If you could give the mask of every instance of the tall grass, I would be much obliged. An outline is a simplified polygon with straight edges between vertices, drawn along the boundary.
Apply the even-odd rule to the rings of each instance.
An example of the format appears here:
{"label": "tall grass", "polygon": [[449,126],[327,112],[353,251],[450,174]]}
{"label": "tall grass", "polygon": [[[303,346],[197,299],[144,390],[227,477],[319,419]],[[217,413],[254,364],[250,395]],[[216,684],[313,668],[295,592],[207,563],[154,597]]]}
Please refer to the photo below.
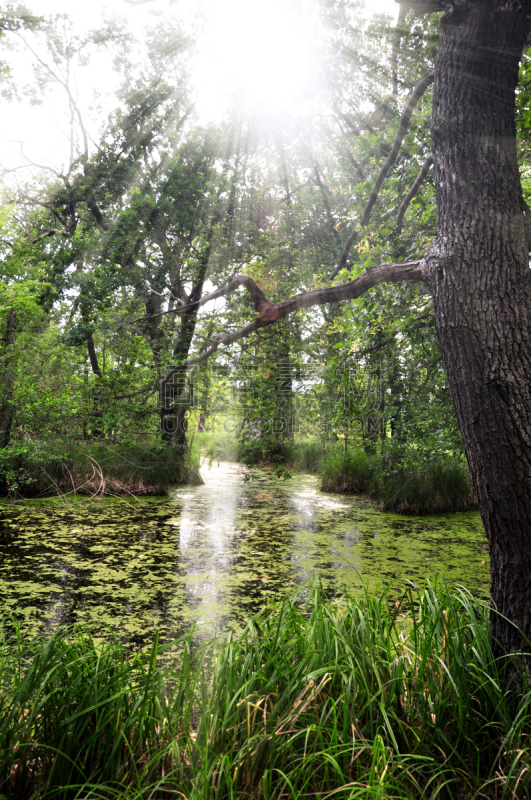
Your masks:
{"label": "tall grass", "polygon": [[367,494],[374,497],[378,496],[381,476],[380,460],[376,457],[367,456],[362,450],[349,450],[345,453],[343,448],[336,447],[329,450],[323,463],[322,470],[322,490],[358,494]]}
{"label": "tall grass", "polygon": [[392,510],[400,513],[429,514],[443,513],[447,511],[460,511],[475,508],[476,503],[468,470],[464,464],[441,460],[422,466],[407,468],[385,476],[382,491],[382,510]]}
{"label": "tall grass", "polygon": [[236,437],[231,433],[223,431],[205,431],[194,435],[196,440],[210,462],[238,462],[238,443]]}
{"label": "tall grass", "polygon": [[326,491],[367,494],[378,502],[383,510],[409,514],[435,514],[476,508],[470,475],[465,465],[448,459],[443,459],[427,464],[411,464],[396,470],[385,469],[380,456],[368,456],[361,450],[350,450],[346,453],[337,447],[328,451],[322,465],[322,489]]}
{"label": "tall grass", "polygon": [[507,688],[507,661],[500,663],[493,658],[488,605],[473,599],[464,589],[449,592],[443,584],[416,592],[408,590],[398,602],[385,593],[331,602],[318,586],[304,587],[299,594],[250,620],[241,638],[209,643],[192,657],[188,638],[179,668],[157,667],[157,644],[142,654],[127,656],[117,642],[98,648],[82,630],[68,640],[61,633],[37,648],[24,667],[20,645],[4,645],[1,652],[0,791],[2,798],[186,798],[190,800],[317,798],[460,798],[526,798],[530,793],[531,694],[525,672],[519,676],[517,693]]}
{"label": "tall grass", "polygon": [[0,494],[27,497],[49,496],[54,494],[113,495],[164,495],[171,484],[188,483],[196,484],[202,482],[199,473],[199,448],[193,444],[186,454],[157,442],[117,444],[104,442],[82,442],[57,440],[52,442],[25,443],[8,448],[0,453]]}
{"label": "tall grass", "polygon": [[287,466],[292,469],[312,473],[317,473],[321,471],[326,452],[324,444],[320,440],[314,439],[295,439],[291,444],[291,448]]}

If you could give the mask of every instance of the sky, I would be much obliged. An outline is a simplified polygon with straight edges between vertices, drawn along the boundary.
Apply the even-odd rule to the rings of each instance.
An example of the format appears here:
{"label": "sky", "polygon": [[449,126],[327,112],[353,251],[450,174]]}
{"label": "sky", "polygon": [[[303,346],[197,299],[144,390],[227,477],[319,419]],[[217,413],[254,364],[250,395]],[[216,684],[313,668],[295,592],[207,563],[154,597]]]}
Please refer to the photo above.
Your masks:
{"label": "sky", "polygon": [[[279,115],[302,96],[309,94],[318,59],[319,28],[310,0],[172,0],[162,0],[132,5],[123,0],[25,0],[25,4],[34,14],[43,15],[65,12],[71,16],[80,31],[96,27],[107,16],[125,16],[136,31],[141,32],[154,12],[175,17],[186,27],[202,26],[199,50],[193,65],[192,78],[196,88],[196,107],[202,120],[220,118],[229,93],[236,91],[253,99],[263,113]],[[58,95],[53,95],[37,106],[24,102],[5,103],[0,122],[0,164],[7,169],[17,168],[26,163],[21,151],[33,162],[57,168],[68,159],[67,136],[63,99]],[[109,97],[118,82],[107,62],[103,59],[80,77],[80,96],[90,97],[94,88]],[[20,81],[31,80],[31,62],[27,52],[9,54],[15,77]],[[396,18],[398,6],[394,0],[369,0],[370,12],[386,12]],[[28,177],[37,170],[33,167],[20,170],[12,174]],[[97,112],[92,111],[89,120],[97,128]],[[303,15],[295,9],[305,7]]]}

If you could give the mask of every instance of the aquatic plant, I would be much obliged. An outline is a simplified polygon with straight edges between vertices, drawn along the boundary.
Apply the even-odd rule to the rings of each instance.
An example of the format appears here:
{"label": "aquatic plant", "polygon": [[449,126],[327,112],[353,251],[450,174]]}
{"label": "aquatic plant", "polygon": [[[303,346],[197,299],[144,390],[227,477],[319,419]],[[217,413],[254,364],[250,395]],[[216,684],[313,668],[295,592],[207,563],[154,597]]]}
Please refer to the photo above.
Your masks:
{"label": "aquatic plant", "polygon": [[511,686],[507,684],[508,667],[518,670],[518,660],[499,662],[493,656],[488,604],[475,599],[464,589],[449,590],[442,583],[419,590],[407,589],[399,601],[392,601],[387,592],[331,602],[318,585],[303,586],[298,594],[250,619],[242,637],[221,642],[211,641],[193,655],[188,637],[181,641],[179,667],[162,667],[157,639],[149,649],[128,655],[117,641],[97,647],[85,632],[61,633],[27,651],[21,641],[4,642],[0,650],[1,697],[0,740],[0,797],[5,798],[185,798],[189,800],[319,798],[523,798],[529,796],[531,697],[527,676],[522,672]]}

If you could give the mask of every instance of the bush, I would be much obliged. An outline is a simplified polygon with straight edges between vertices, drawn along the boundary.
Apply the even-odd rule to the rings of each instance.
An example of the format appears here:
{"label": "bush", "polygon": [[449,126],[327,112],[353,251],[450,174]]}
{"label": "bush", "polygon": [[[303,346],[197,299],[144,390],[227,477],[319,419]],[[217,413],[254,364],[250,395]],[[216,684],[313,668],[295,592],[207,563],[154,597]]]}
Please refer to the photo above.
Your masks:
{"label": "bush", "polygon": [[380,456],[368,456],[361,450],[344,452],[336,448],[327,453],[323,464],[321,489],[325,491],[368,495],[379,503],[382,510],[407,514],[432,514],[470,510],[477,507],[473,492],[470,475],[465,465],[449,459],[436,461],[428,464],[412,464],[392,470],[385,469]]}
{"label": "bush", "polygon": [[164,495],[170,485],[184,483],[202,483],[199,473],[199,450],[192,445],[186,455],[161,443],[151,444],[127,443],[113,444],[102,442],[85,443],[62,441],[44,442],[16,444],[0,452],[0,489],[4,495],[28,497],[47,496],[58,494],[108,495]]}
{"label": "bush", "polygon": [[377,497],[379,490],[379,483],[381,479],[381,467],[379,458],[374,456],[368,456],[361,450],[350,450],[345,453],[344,448],[335,447],[328,452],[323,463],[321,490],[344,493],[365,494]]}
{"label": "bush", "polygon": [[[0,683],[3,714],[0,718],[0,795],[15,800],[26,798],[150,798],[185,797],[192,800],[335,798],[427,799],[528,798],[531,787],[529,732],[531,721],[531,693],[526,671],[514,660],[497,661],[493,654],[488,604],[474,599],[463,589],[449,592],[444,585],[406,591],[400,599],[387,593],[330,601],[317,584],[251,619],[240,639],[207,643],[193,658],[189,638],[181,640],[182,658],[177,668],[160,667],[157,641],[144,652],[129,656],[117,641],[98,647],[83,630],[59,633],[25,653],[20,642],[0,647]],[[515,692],[508,687],[508,676],[517,677]]]}
{"label": "bush", "polygon": [[247,466],[262,465],[285,465],[290,463],[293,444],[291,440],[271,435],[264,435],[255,437],[247,436],[243,436],[238,439],[238,460]]}

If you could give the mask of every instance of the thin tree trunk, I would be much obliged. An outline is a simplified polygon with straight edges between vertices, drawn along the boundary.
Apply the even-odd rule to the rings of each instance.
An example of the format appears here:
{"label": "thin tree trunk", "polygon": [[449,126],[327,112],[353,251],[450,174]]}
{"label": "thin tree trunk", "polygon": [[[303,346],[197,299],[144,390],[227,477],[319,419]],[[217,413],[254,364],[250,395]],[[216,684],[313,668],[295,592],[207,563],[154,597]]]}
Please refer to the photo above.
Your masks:
{"label": "thin tree trunk", "polygon": [[[182,450],[186,450],[186,435],[188,426],[186,416],[191,404],[191,398],[186,394],[187,368],[182,366],[186,363],[196,327],[198,308],[195,304],[201,298],[204,281],[206,277],[211,244],[209,243],[200,265],[198,279],[188,299],[188,305],[191,306],[182,317],[179,334],[171,355],[175,365],[160,382],[159,393],[161,425],[161,440]],[[208,239],[212,240],[212,230]]]}
{"label": "thin tree trunk", "polygon": [[10,308],[7,315],[6,327],[6,331],[4,339],[5,353],[3,368],[3,395],[0,407],[0,448],[7,448],[10,442],[12,425],[14,416],[14,395],[15,373],[13,361],[13,348],[15,340],[16,324],[16,309]]}
{"label": "thin tree trunk", "polygon": [[[435,311],[436,328],[472,478],[488,540],[491,565],[491,597],[498,611],[531,638],[531,356],[529,271],[520,180],[517,161],[514,100],[520,58],[531,25],[531,3],[470,0],[444,15],[434,85],[432,130],[439,226],[437,242],[426,258]],[[507,652],[518,650],[524,644],[517,628],[493,614],[493,628],[501,648]]]}
{"label": "thin tree trunk", "polygon": [[[97,381],[94,387],[93,398],[93,406],[91,428],[91,437],[98,438],[103,435],[102,424],[101,420],[103,416],[101,390],[101,383]],[[87,337],[86,343],[92,371],[96,378],[101,379],[102,375],[98,360],[92,332]]]}

